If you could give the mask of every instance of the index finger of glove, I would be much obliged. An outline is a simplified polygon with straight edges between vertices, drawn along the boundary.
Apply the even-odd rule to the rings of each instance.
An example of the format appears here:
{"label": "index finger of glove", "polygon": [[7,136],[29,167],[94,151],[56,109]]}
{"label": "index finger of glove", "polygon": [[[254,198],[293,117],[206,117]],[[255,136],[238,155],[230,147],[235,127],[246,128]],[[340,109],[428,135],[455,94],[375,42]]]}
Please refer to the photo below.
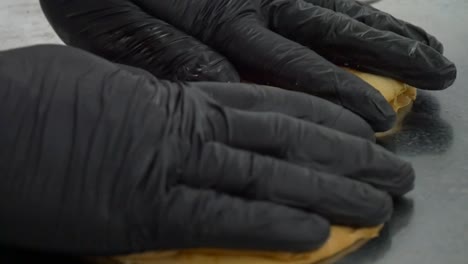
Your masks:
{"label": "index finger of glove", "polygon": [[395,195],[402,195],[413,189],[414,179],[414,172],[410,164],[400,159],[391,153],[369,141],[314,124],[279,114],[271,113],[252,113],[238,110],[226,109],[226,125],[221,125],[217,128],[224,130],[216,135],[226,135],[225,142],[234,147],[268,154],[319,171],[347,177],[368,183],[380,189]]}
{"label": "index finger of glove", "polygon": [[375,131],[385,131],[392,127],[395,120],[395,112],[385,99],[376,89],[352,74],[331,63],[313,51],[295,42],[285,38],[250,20],[241,20],[234,24],[231,33],[231,44],[226,48],[227,56],[242,70],[241,74],[258,83],[264,83],[291,90],[298,91],[321,97],[341,105],[357,114],[368,122]]}
{"label": "index finger of glove", "polygon": [[283,114],[344,132],[371,140],[375,140],[374,132],[367,122],[355,114],[341,106],[320,98],[308,94],[286,90],[274,87],[251,84],[237,83],[196,82],[191,84],[198,88],[223,105],[237,109],[258,112],[274,112]]}
{"label": "index finger of glove", "polygon": [[377,9],[365,3],[361,3],[354,0],[303,0],[306,2],[329,9],[333,10],[333,11],[345,14],[356,20],[376,29],[384,31],[390,31],[407,38],[413,39],[431,47],[440,53],[443,53],[443,45],[433,36],[421,28],[405,21],[399,19],[387,13]]}

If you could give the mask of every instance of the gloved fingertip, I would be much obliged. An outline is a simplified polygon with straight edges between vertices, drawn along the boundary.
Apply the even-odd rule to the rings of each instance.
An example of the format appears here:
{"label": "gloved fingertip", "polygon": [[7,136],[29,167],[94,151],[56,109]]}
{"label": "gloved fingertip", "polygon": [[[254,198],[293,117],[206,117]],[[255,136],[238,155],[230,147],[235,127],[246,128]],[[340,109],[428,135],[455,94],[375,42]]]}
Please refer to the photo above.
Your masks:
{"label": "gloved fingertip", "polygon": [[294,208],[277,205],[278,206],[269,207],[268,211],[258,212],[255,221],[258,226],[257,231],[250,232],[251,240],[254,248],[261,250],[289,252],[301,252],[315,250],[324,244],[330,236],[330,223],[325,219],[318,215]]}
{"label": "gloved fingertip", "polygon": [[366,117],[366,121],[368,121],[376,133],[377,132],[384,132],[389,130],[392,129],[396,122],[397,116],[396,112],[393,109],[384,99],[382,102],[377,102],[373,101],[376,111],[373,112],[377,113],[371,118],[373,119],[367,118]]}
{"label": "gloved fingertip", "polygon": [[427,74],[426,78],[422,77],[417,79],[414,86],[421,89],[430,90],[444,90],[453,85],[457,77],[457,69],[454,63],[445,58],[443,58],[441,62],[438,63],[438,65],[433,67],[430,71],[432,73]]}
{"label": "gloved fingertip", "polygon": [[365,225],[371,226],[375,226],[383,224],[388,221],[391,217],[393,213],[393,201],[390,195],[387,194],[381,191],[381,195],[380,199],[376,199],[375,207],[374,205],[373,210],[368,212],[368,216]]}
{"label": "gloved fingertip", "polygon": [[323,205],[318,204],[315,208],[320,211],[322,215],[325,215],[332,223],[346,226],[367,227],[372,227],[380,225],[389,220],[393,210],[393,202],[391,196],[386,192],[364,182],[343,178],[341,176],[336,178],[337,184],[331,185],[328,193],[337,192],[327,200],[329,201]]}
{"label": "gloved fingertip", "polygon": [[394,179],[393,183],[393,187],[388,189],[389,194],[395,197],[400,197],[406,194],[412,190],[414,189],[415,177],[415,172],[413,168],[410,163],[406,162],[404,162],[398,170],[398,174]]}
{"label": "gloved fingertip", "polygon": [[441,54],[445,53],[444,52],[444,47],[442,43],[437,40],[438,39],[433,38],[432,40],[431,38],[429,45]]}
{"label": "gloved fingertip", "polygon": [[260,203],[258,207],[251,207],[252,211],[246,215],[245,223],[237,223],[239,226],[234,225],[234,230],[231,230],[229,236],[234,235],[234,247],[239,248],[247,248],[265,251],[294,252],[303,252],[315,250],[323,245],[328,239],[330,235],[330,223],[325,219],[318,215],[298,209],[277,204],[266,204]]}
{"label": "gloved fingertip", "polygon": [[421,43],[415,43],[411,48],[407,56],[413,61],[417,62],[414,69],[410,69],[404,72],[402,80],[410,85],[420,89],[431,90],[443,90],[451,86],[455,82],[457,75],[457,70],[455,64],[433,48]]}
{"label": "gloved fingertip", "polygon": [[441,90],[445,89],[453,85],[457,77],[457,69],[454,63],[449,63],[442,71],[441,69],[441,74],[440,79],[444,81],[439,87],[441,88]]}
{"label": "gloved fingertip", "polygon": [[289,241],[285,241],[285,245],[289,245],[288,251],[293,252],[302,252],[309,251],[317,249],[323,245],[328,239],[330,235],[330,226],[329,222],[322,218],[317,216],[308,215],[308,217],[305,212],[305,217],[299,217],[291,220],[288,224],[288,231]]}
{"label": "gloved fingertip", "polygon": [[368,122],[375,132],[382,132],[390,130],[396,122],[397,116],[391,105],[387,101],[383,95],[372,86],[364,82],[356,76],[347,73],[346,78],[350,81],[351,85],[345,83],[341,85],[342,88],[339,93],[340,101],[341,105],[355,113]]}

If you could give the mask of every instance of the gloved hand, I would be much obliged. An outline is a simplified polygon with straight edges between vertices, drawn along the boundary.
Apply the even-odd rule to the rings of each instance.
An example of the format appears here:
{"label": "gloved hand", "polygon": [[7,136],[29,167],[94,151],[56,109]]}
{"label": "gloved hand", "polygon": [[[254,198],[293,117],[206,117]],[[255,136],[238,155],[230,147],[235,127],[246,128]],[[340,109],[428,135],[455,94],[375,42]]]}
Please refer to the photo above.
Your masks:
{"label": "gloved hand", "polygon": [[433,37],[421,29],[368,6],[351,0],[137,0],[41,0],[44,12],[59,36],[68,44],[82,48],[119,63],[141,67],[162,78],[195,81],[205,80],[210,81],[239,82],[240,78],[254,82],[304,92],[322,97],[341,105],[363,117],[377,131],[385,131],[391,127],[396,115],[381,95],[367,84],[335,65],[347,66],[394,78],[421,89],[437,90],[446,88],[452,84],[456,76],[455,66],[442,55],[442,45]]}
{"label": "gloved hand", "polygon": [[[401,196],[412,189],[414,178],[412,166],[368,140],[326,127],[348,130],[346,122],[355,121],[354,134],[365,137],[370,129],[365,122],[350,112],[323,100],[278,89],[245,84],[181,83],[162,81],[139,69],[117,65],[83,51],[63,46],[37,46],[0,52],[0,227],[0,243],[56,252],[78,254],[125,254],[148,250],[194,248],[199,247],[298,251],[314,249],[326,241],[330,223],[357,226],[373,226],[385,222],[392,213],[392,196]],[[271,104],[270,95],[276,99],[278,110]],[[278,94],[288,98],[285,107]],[[304,120],[291,117],[300,115]]]}

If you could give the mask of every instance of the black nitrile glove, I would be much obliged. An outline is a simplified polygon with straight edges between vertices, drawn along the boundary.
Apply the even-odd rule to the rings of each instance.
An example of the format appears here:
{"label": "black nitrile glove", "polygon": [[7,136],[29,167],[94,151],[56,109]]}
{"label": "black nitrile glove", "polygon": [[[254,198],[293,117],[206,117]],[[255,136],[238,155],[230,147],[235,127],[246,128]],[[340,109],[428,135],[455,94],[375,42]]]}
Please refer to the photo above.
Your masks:
{"label": "black nitrile glove", "polygon": [[[275,88],[244,84],[180,83],[159,80],[143,70],[114,64],[77,49],[61,46],[37,46],[0,52],[0,227],[0,243],[46,251],[85,255],[100,255],[134,253],[146,250],[195,248],[199,247],[299,251],[315,249],[327,240],[330,224],[373,227],[388,220],[392,212],[392,196],[400,196],[413,189],[414,173],[410,165],[365,138],[370,135],[370,126],[350,112],[323,100]],[[352,132],[359,137],[338,131]]]}
{"label": "black nitrile glove", "polygon": [[391,128],[396,114],[380,94],[364,82],[335,65],[347,66],[381,75],[392,77],[421,89],[438,90],[446,88],[452,84],[456,76],[455,66],[442,55],[442,46],[436,39],[417,27],[392,17],[367,5],[350,0],[99,0],[41,0],[41,4],[47,17],[58,34],[67,44],[76,46],[100,55],[113,61],[146,69],[158,77],[174,80],[239,82],[239,70],[242,79],[308,93],[322,97],[341,105],[363,117],[377,132]]}

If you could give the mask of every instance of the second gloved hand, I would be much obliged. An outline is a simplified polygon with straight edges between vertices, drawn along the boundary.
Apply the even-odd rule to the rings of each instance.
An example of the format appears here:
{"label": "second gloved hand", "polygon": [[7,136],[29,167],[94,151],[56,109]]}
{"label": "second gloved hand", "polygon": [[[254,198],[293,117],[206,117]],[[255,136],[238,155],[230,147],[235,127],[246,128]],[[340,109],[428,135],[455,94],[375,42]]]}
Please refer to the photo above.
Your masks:
{"label": "second gloved hand", "polygon": [[420,28],[400,20],[367,5],[349,0],[101,0],[42,0],[41,5],[52,26],[65,43],[82,48],[114,61],[146,69],[158,77],[174,80],[238,82],[241,78],[258,83],[304,92],[325,98],[360,115],[377,131],[384,131],[391,128],[396,115],[382,96],[369,85],[337,66],[347,66],[364,71],[393,78],[420,89],[437,90],[446,88],[452,84],[456,76],[456,66],[442,55],[442,44],[435,38]]}
{"label": "second gloved hand", "polygon": [[[0,243],[61,253],[111,255],[154,250],[192,248],[198,247],[298,251],[315,249],[327,240],[330,224],[373,227],[388,220],[392,212],[392,196],[400,196],[413,189],[414,173],[410,165],[363,137],[368,137],[370,129],[365,122],[350,112],[326,101],[273,88],[240,84],[178,83],[159,80],[142,70],[114,64],[74,48],[56,46],[39,46],[0,52],[0,225],[2,229]],[[308,103],[321,106],[316,109],[307,107]],[[351,119],[356,129],[347,127]],[[316,112],[312,114],[300,113],[305,110]],[[288,98],[284,103],[278,96]]]}

